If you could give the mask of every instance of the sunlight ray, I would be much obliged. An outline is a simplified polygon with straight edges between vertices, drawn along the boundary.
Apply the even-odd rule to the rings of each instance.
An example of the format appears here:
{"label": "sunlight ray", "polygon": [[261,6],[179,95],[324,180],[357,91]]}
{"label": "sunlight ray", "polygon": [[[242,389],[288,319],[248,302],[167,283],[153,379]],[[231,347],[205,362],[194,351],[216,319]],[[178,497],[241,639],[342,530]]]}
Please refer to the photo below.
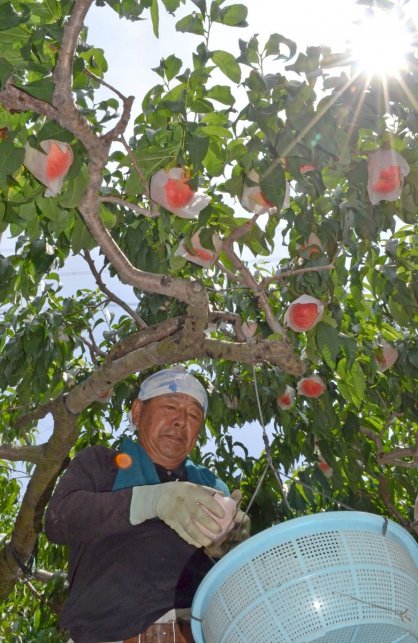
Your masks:
{"label": "sunlight ray", "polygon": [[[355,107],[353,117],[350,123],[347,134],[347,140],[346,144],[348,144],[356,126],[358,116],[363,105],[365,97],[365,91],[367,86],[367,82],[365,81],[362,92],[358,97],[357,103]],[[353,103],[355,98],[353,97]],[[345,152],[345,148],[343,151]]]}
{"label": "sunlight ray", "polygon": [[315,126],[334,104],[337,101],[359,76],[362,72],[358,71],[354,76],[350,78],[331,96],[329,101],[321,110],[317,111],[309,122],[299,133],[281,152],[281,157],[276,159],[270,166],[268,170],[264,173],[264,177],[266,177],[271,173],[278,163],[281,163],[281,158],[286,158],[297,145],[311,130]]}
{"label": "sunlight ray", "polygon": [[398,80],[400,85],[406,96],[410,101],[413,107],[417,112],[418,110],[418,102],[417,100],[412,93],[402,77],[399,77]]}

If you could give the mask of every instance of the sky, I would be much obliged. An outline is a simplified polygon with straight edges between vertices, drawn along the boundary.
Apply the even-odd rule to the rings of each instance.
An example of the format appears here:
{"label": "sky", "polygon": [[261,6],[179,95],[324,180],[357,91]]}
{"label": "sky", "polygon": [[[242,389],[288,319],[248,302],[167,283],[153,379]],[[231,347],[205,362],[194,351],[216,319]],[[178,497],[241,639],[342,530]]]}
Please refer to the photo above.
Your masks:
{"label": "sky", "polygon": [[[182,16],[190,12],[190,2],[187,10],[183,7],[174,18],[161,11],[160,39],[154,39],[148,20],[133,23],[125,20],[120,20],[109,7],[92,7],[86,22],[89,28],[89,41],[104,49],[109,63],[109,70],[106,78],[111,85],[113,80],[119,90],[140,99],[148,88],[157,83],[158,77],[150,70],[159,64],[161,58],[174,53],[183,60],[188,58],[199,41],[199,37],[191,34],[180,34],[175,32],[175,22]],[[325,44],[339,49],[344,43],[347,27],[355,17],[359,17],[364,10],[357,6],[353,0],[248,0],[244,2],[248,7],[248,28],[231,28],[216,24],[211,34],[210,49],[218,49],[227,48],[233,53],[239,54],[238,39],[249,40],[253,34],[259,34],[260,40],[267,39],[271,33],[279,33],[295,41],[303,51],[307,45],[318,45]]]}

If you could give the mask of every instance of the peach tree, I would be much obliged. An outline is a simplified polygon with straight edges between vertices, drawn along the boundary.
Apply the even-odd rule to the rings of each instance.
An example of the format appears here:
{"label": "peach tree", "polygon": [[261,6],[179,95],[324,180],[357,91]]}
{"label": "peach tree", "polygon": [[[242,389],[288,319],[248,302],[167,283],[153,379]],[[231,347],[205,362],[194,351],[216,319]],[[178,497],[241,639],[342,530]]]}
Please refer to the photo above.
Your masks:
{"label": "peach tree", "polygon": [[[144,375],[170,364],[183,363],[192,368],[209,388],[211,400],[207,424],[194,458],[214,468],[233,487],[241,486],[256,531],[307,512],[352,508],[386,515],[417,535],[418,453],[418,341],[417,219],[418,203],[418,72],[413,49],[403,74],[390,78],[368,77],[350,61],[349,52],[336,54],[324,46],[309,46],[305,53],[281,33],[245,40],[231,37],[247,23],[248,7],[226,0],[99,0],[96,5],[108,4],[123,20],[145,20],[158,38],[160,12],[171,14],[173,34],[192,33],[196,44],[189,65],[172,53],[154,69],[156,84],[140,97],[126,96],[106,82],[106,54],[91,43],[83,22],[94,0],[13,0],[0,3],[0,227],[13,254],[0,254],[0,395],[1,417],[0,462],[0,560],[1,640],[58,641],[57,618],[65,590],[65,554],[42,535],[42,516],[55,482],[73,454],[89,444],[117,445],[126,427],[125,415]],[[80,288],[73,297],[63,294],[60,274],[78,254],[84,259],[98,288]],[[259,424],[266,448],[259,459],[248,453],[249,445],[232,437],[229,430],[253,421]],[[212,49],[211,35],[217,29],[231,35],[229,50]],[[134,307],[118,294],[117,281],[131,288]],[[22,491],[14,470],[24,467],[30,482]],[[42,441],[43,421],[51,427],[49,439]],[[391,3],[383,0],[377,4],[389,11]],[[204,448],[209,435],[215,447]]]}

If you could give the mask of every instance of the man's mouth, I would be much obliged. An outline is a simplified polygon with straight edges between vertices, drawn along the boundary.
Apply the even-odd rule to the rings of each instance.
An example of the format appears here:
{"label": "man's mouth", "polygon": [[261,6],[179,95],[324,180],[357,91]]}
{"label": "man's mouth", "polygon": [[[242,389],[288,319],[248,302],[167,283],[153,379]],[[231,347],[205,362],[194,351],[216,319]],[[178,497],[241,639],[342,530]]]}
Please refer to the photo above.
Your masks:
{"label": "man's mouth", "polygon": [[169,439],[178,444],[183,444],[184,442],[183,438],[181,436],[174,434],[165,434],[164,437]]}

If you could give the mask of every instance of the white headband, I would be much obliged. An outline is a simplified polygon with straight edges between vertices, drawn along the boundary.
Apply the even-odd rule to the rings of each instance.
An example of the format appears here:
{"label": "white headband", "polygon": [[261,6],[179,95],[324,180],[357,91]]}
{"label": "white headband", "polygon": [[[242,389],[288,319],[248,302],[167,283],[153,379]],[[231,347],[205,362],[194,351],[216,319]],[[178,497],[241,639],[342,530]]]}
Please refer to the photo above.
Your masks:
{"label": "white headband", "polygon": [[145,400],[158,396],[173,393],[181,393],[189,395],[197,400],[202,407],[205,416],[206,416],[208,405],[208,400],[206,391],[200,382],[194,376],[190,374],[182,367],[174,367],[159,371],[150,376],[142,382],[138,396],[138,399]]}

